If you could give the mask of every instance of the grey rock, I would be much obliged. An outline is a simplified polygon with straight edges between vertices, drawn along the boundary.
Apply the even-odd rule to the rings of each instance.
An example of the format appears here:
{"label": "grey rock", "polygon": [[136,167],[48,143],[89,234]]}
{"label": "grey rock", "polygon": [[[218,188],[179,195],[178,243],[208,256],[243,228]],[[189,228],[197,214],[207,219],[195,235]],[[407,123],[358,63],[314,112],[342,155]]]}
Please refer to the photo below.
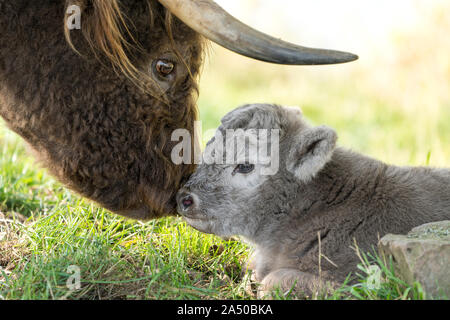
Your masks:
{"label": "grey rock", "polygon": [[413,229],[406,235],[397,235],[389,234],[385,236],[380,240],[379,245],[380,252],[393,257],[394,267],[399,277],[411,285],[416,281],[421,284],[428,298],[433,299],[450,299],[450,220],[437,222],[422,225]]}

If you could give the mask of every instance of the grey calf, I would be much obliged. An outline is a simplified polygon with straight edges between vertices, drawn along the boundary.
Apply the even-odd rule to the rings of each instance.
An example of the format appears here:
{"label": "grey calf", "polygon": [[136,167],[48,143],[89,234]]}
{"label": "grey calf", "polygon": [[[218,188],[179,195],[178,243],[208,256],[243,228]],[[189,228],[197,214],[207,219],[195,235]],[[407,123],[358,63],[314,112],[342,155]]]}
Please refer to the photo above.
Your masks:
{"label": "grey calf", "polygon": [[[406,233],[413,227],[429,222],[450,219],[450,171],[445,169],[391,166],[376,160],[336,146],[337,135],[333,129],[324,126],[312,127],[303,118],[299,109],[270,105],[247,105],[234,110],[224,117],[218,131],[226,135],[226,129],[280,129],[279,158],[279,171],[273,175],[260,175],[262,164],[257,163],[217,164],[201,164],[178,195],[178,210],[190,225],[203,232],[216,234],[223,237],[239,235],[255,246],[255,254],[250,266],[265,290],[280,285],[284,290],[296,284],[296,288],[307,294],[342,282],[350,272],[355,271],[359,260],[352,248],[355,240],[361,250],[368,251],[377,245],[378,238],[388,233]],[[208,148],[225,142],[217,138],[209,142]],[[319,278],[319,259],[321,268]],[[319,249],[323,256],[319,258]]]}

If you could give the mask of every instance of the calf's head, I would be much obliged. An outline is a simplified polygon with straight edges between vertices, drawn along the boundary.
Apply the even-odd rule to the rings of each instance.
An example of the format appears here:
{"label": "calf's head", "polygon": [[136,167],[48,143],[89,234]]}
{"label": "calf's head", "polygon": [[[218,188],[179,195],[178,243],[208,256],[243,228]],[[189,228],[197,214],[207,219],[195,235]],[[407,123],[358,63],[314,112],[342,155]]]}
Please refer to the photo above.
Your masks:
{"label": "calf's head", "polygon": [[[337,138],[335,131],[325,126],[312,127],[304,120],[299,109],[274,105],[260,104],[240,107],[225,116],[213,139],[207,144],[202,163],[177,195],[178,211],[191,226],[203,232],[216,234],[225,237],[241,235],[249,239],[255,238],[257,232],[262,231],[285,214],[289,213],[296,191],[300,185],[309,183],[330,159],[335,147]],[[274,167],[273,161],[278,162]]]}

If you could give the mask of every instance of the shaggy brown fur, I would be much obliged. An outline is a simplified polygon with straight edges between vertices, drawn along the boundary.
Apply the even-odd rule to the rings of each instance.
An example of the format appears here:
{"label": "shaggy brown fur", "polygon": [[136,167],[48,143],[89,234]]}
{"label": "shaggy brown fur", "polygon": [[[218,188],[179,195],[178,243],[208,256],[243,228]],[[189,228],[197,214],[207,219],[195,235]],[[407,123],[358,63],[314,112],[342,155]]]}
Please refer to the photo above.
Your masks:
{"label": "shaggy brown fur", "polygon": [[[169,158],[174,143],[170,141],[171,131],[183,127],[191,131],[197,115],[195,100],[197,91],[196,81],[202,61],[203,42],[199,35],[173,17],[156,0],[39,0],[0,0],[0,114],[6,121],[9,127],[20,135],[29,143],[51,173],[70,188],[110,210],[132,218],[147,219],[175,213],[175,192],[194,169],[192,165],[175,166]],[[159,59],[171,59],[175,64],[176,77],[169,82],[159,81],[152,72],[152,63]],[[64,18],[67,5],[78,4],[82,10],[82,30],[64,30]]]}

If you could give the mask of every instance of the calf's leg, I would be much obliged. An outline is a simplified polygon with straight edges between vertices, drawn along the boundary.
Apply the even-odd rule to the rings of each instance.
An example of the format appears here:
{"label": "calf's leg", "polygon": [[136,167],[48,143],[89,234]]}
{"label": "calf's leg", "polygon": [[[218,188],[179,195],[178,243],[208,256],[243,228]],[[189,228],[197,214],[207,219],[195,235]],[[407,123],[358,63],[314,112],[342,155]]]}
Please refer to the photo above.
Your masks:
{"label": "calf's leg", "polygon": [[281,268],[269,273],[262,281],[258,291],[258,298],[270,297],[271,292],[279,288],[284,293],[290,292],[292,290],[293,296],[301,298],[306,298],[311,297],[316,294],[321,294],[330,293],[339,286],[336,283],[324,280],[314,275],[300,271],[300,270],[285,268]]}

